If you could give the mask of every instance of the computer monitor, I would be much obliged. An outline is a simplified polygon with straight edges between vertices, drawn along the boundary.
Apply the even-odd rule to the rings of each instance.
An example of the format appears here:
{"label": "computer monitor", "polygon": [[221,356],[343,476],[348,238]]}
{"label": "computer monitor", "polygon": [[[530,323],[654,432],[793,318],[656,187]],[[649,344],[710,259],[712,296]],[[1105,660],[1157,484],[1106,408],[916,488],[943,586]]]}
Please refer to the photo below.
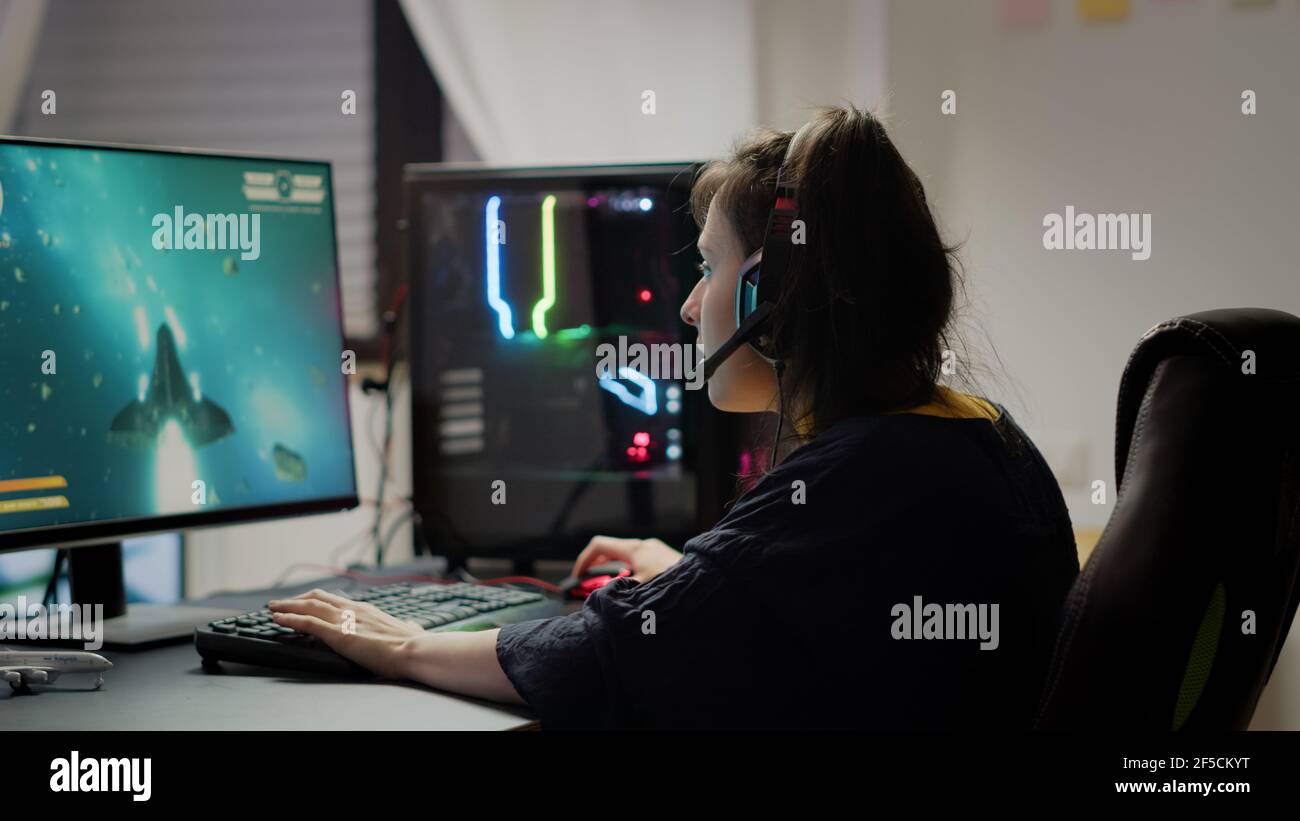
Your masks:
{"label": "computer monitor", "polygon": [[525,169],[410,165],[405,170],[405,225],[409,233],[407,270],[410,281],[410,360],[412,387],[414,503],[434,551],[451,557],[572,558],[592,535],[653,536],[680,542],[712,523],[735,488],[734,430],[709,409],[695,354],[695,332],[680,319],[680,306],[699,276],[698,231],[686,205],[697,166],[688,163]]}
{"label": "computer monitor", "polygon": [[[0,137],[0,511],[0,552],[49,546],[113,545],[130,535],[347,509],[357,504],[347,396],[331,173],[329,163]],[[90,557],[85,548],[69,554],[76,588],[78,556]],[[100,556],[94,572],[111,574],[112,559]]]}

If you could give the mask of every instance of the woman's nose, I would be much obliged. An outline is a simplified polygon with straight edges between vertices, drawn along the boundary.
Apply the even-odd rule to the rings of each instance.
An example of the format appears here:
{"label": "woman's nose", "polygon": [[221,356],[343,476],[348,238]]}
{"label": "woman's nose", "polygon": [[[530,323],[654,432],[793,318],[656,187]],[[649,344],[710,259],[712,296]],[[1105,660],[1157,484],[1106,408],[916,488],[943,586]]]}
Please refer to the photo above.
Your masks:
{"label": "woman's nose", "polygon": [[682,306],[680,313],[682,320],[687,324],[694,327],[698,326],[699,306],[701,299],[701,291],[704,281],[702,278],[696,284]]}

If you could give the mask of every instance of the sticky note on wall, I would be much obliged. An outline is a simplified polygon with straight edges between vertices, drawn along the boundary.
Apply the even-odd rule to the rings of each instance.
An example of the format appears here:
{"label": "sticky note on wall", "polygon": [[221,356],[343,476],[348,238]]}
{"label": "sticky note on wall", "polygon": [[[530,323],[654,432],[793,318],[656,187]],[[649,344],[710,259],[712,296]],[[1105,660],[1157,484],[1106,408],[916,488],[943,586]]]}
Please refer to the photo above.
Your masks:
{"label": "sticky note on wall", "polygon": [[1004,28],[1025,28],[1043,26],[1048,20],[1049,0],[1000,0],[999,9],[999,17],[1001,24]]}
{"label": "sticky note on wall", "polygon": [[1128,17],[1130,10],[1129,0],[1076,0],[1077,11],[1080,19],[1086,22],[1115,22],[1124,20]]}

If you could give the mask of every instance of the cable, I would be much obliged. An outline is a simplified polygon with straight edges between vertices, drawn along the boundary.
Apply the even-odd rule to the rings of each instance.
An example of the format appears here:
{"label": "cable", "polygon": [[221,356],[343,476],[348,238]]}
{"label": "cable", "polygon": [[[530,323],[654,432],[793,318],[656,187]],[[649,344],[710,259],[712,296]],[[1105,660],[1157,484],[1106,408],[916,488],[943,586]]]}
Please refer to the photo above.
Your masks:
{"label": "cable", "polygon": [[784,362],[779,360],[774,363],[774,367],[778,388],[778,421],[772,449],[771,464],[769,470],[775,470],[779,461],[779,449],[784,419],[784,399],[782,387],[782,379],[784,368]]}
{"label": "cable", "polygon": [[[410,497],[390,499],[383,504],[383,507],[386,511],[396,507],[403,507],[410,504]],[[376,500],[369,498],[361,498],[359,501],[360,505],[370,507],[377,504]]]}
{"label": "cable", "polygon": [[367,526],[332,549],[329,555],[329,560],[333,563],[343,565],[340,555],[344,553],[358,542],[364,540],[364,537],[371,533],[371,528]]}
{"label": "cable", "polygon": [[[384,510],[383,503],[388,477],[393,427],[393,377],[399,357],[395,353],[394,337],[409,293],[409,284],[404,282],[398,289],[390,306],[382,315],[383,331],[381,339],[381,361],[384,367],[384,378],[381,383],[369,378],[363,379],[362,390],[368,394],[378,390],[384,393],[385,426],[382,452],[378,454],[380,462],[378,486],[376,497],[379,501],[372,529],[372,536],[376,551],[376,566],[382,566],[384,543],[381,537]],[[373,428],[369,432],[373,443]]]}
{"label": "cable", "polygon": [[399,528],[408,520],[412,521],[417,528],[421,523],[419,513],[413,507],[403,512],[395,521],[390,524],[387,532],[378,546],[377,555],[378,559],[377,566],[382,566],[382,560],[389,544]]}
{"label": "cable", "polygon": [[[370,533],[370,528],[366,527],[346,539],[331,549],[328,560],[336,564],[328,566],[332,569],[337,566],[339,555],[365,536]],[[304,565],[300,563],[295,563],[290,565],[273,580],[271,587],[277,587],[283,583],[289,574],[295,569]],[[316,567],[324,567],[321,565],[310,565]]]}
{"label": "cable", "polygon": [[451,579],[428,575],[408,574],[384,576],[368,574],[353,569],[307,562],[291,564],[272,584],[273,588],[281,586],[289,574],[298,569],[310,569],[327,571],[335,577],[345,578],[370,584],[403,581],[415,581],[442,584],[454,584],[458,582],[466,582],[483,585],[499,585],[524,584],[540,588],[551,593],[559,594],[562,590],[555,584],[529,576],[510,576],[481,580],[476,579],[466,571],[459,573],[459,578]]}
{"label": "cable", "polygon": [[[390,360],[388,364],[384,388],[385,430],[376,498],[383,500],[387,482],[392,436],[392,403],[393,397],[392,386],[393,364]],[[381,504],[377,510],[373,527],[372,537],[376,546],[376,566],[382,566],[383,550],[380,534],[384,512]]]}
{"label": "cable", "polygon": [[44,592],[42,600],[42,605],[47,606],[52,604],[55,595],[57,591],[57,586],[67,552],[66,549],[60,548],[55,551],[54,564],[50,579]]}
{"label": "cable", "polygon": [[466,567],[463,566],[456,569],[454,572],[455,577],[462,581],[475,584],[481,583],[481,581],[468,571]]}
{"label": "cable", "polygon": [[516,584],[525,584],[538,587],[552,593],[558,594],[562,591],[560,587],[552,583],[532,577],[526,576],[509,576],[483,580],[475,583],[487,585]]}

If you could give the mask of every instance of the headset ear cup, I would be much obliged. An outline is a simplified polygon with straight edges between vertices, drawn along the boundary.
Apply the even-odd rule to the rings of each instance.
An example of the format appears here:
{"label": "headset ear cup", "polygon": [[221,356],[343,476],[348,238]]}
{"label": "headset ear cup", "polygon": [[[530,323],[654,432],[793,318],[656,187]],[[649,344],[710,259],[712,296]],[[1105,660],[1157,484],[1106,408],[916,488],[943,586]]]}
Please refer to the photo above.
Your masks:
{"label": "headset ear cup", "polygon": [[[770,312],[771,306],[770,301],[763,299],[762,284],[762,254],[760,249],[743,263],[737,279],[736,302],[736,325],[738,331],[758,310],[760,305],[767,305]],[[756,333],[748,340],[749,346],[766,359],[771,359],[770,342],[770,320],[765,316],[760,325],[755,326]]]}
{"label": "headset ear cup", "polygon": [[761,252],[750,257],[743,263],[737,278],[735,312],[736,326],[737,330],[757,307],[761,272]]}

